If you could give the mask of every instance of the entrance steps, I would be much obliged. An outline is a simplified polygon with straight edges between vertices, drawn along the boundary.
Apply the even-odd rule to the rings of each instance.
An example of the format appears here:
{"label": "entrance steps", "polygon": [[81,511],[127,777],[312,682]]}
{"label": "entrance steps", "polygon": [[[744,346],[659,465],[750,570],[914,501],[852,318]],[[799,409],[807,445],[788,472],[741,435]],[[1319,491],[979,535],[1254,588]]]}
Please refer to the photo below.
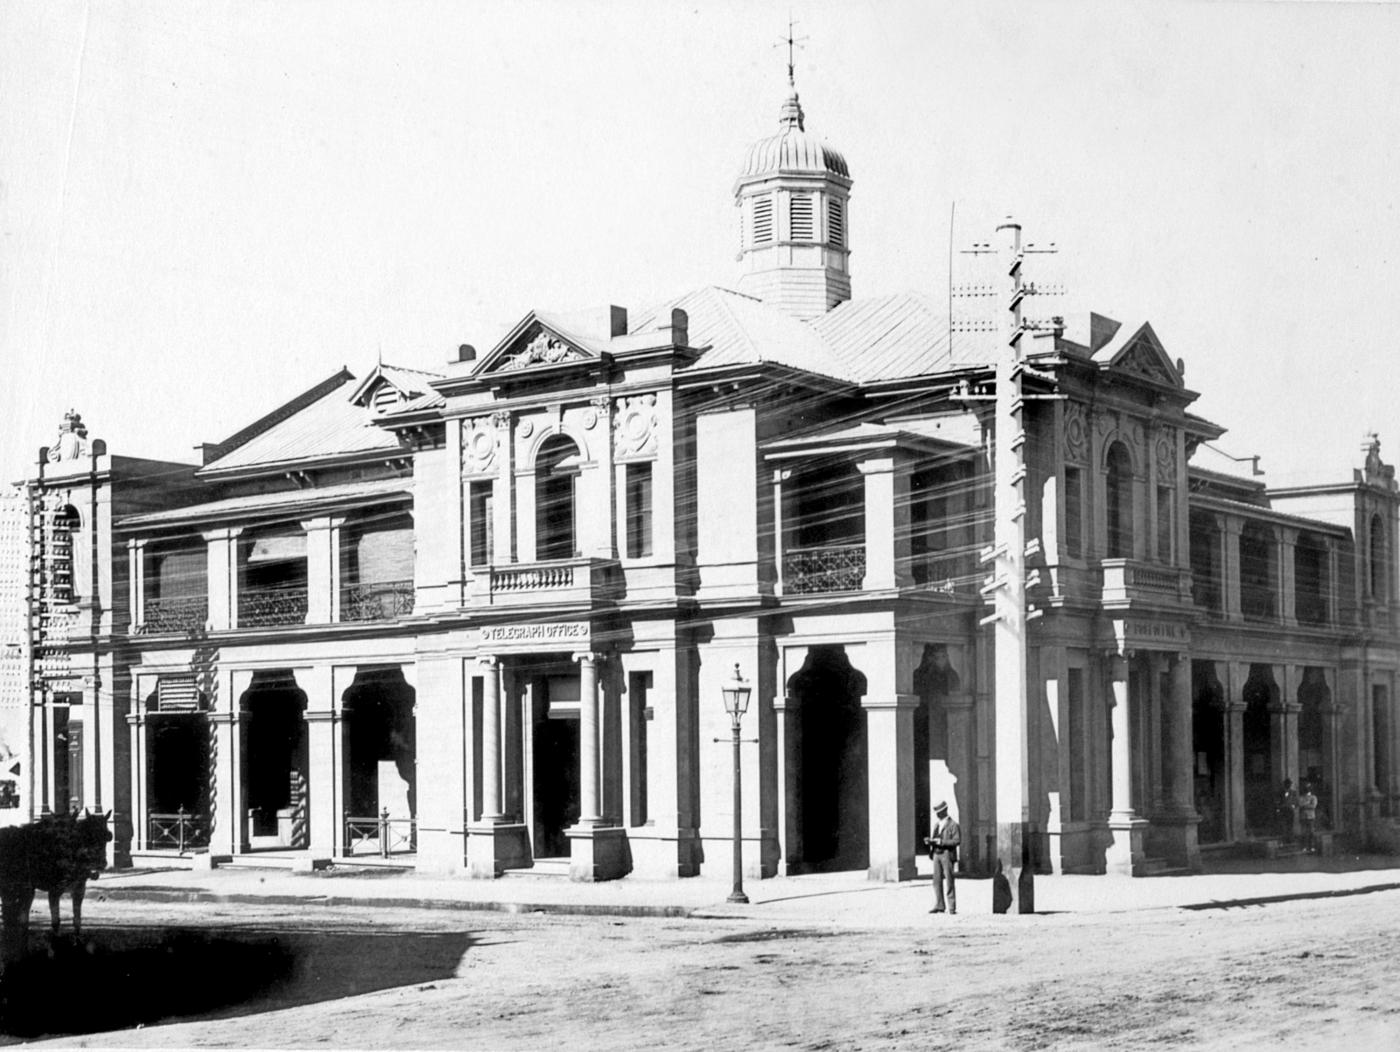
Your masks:
{"label": "entrance steps", "polygon": [[569,878],[570,860],[567,856],[558,858],[535,858],[532,866],[505,869],[501,875],[505,877],[536,877]]}
{"label": "entrance steps", "polygon": [[1141,871],[1136,875],[1146,877],[1171,876],[1181,876],[1188,875],[1192,872],[1188,867],[1176,866],[1172,864],[1170,860],[1159,858],[1145,858],[1142,864]]}

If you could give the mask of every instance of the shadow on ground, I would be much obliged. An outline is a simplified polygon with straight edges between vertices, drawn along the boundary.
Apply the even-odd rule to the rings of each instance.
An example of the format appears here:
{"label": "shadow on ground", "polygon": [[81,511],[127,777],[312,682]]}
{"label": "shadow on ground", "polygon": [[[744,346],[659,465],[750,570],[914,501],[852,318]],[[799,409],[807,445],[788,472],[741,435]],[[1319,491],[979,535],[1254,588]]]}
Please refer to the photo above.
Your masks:
{"label": "shadow on ground", "polygon": [[473,939],[469,933],[364,932],[342,933],[254,930],[219,932],[206,929],[96,929],[85,933],[82,943],[62,938],[51,947],[38,938],[30,955],[8,966],[0,980],[0,1033],[23,1039],[49,1035],[93,1033],[159,1023],[252,1014],[452,977]]}

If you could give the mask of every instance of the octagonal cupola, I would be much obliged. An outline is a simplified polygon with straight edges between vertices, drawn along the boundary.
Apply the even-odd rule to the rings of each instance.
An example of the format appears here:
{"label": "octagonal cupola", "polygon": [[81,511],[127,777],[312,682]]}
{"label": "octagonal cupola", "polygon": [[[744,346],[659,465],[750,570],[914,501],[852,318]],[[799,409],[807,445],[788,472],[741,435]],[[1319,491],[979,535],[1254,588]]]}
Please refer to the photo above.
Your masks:
{"label": "octagonal cupola", "polygon": [[780,111],[777,132],[750,145],[734,187],[735,200],[741,216],[740,290],[803,320],[818,316],[850,297],[847,209],[852,182],[844,156],[805,129],[805,116],[790,73],[790,93]]}

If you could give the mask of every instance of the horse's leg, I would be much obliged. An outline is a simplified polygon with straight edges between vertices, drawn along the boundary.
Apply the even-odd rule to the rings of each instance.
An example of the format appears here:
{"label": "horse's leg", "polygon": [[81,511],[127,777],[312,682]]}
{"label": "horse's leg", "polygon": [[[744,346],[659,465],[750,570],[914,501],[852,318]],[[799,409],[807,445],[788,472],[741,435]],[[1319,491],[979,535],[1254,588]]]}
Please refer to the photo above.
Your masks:
{"label": "horse's leg", "polygon": [[48,895],[51,917],[51,933],[54,940],[58,938],[60,929],[61,901],[62,887],[49,891]]}
{"label": "horse's leg", "polygon": [[75,939],[81,939],[81,913],[82,905],[85,894],[85,881],[80,880],[70,889]]}
{"label": "horse's leg", "polygon": [[0,889],[0,919],[3,923],[3,960],[6,964],[18,960],[22,953],[21,944],[22,934],[21,919],[19,913],[19,904],[22,894],[11,888]]}

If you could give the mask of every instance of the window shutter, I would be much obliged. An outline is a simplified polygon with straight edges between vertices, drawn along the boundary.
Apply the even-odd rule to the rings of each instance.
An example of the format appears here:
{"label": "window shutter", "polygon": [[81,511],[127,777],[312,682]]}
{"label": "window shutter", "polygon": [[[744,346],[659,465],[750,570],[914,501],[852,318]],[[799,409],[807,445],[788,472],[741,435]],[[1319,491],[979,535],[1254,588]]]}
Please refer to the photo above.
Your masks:
{"label": "window shutter", "polygon": [[157,704],[159,712],[194,712],[200,709],[200,700],[193,676],[161,676],[158,681]]}
{"label": "window shutter", "polygon": [[771,196],[762,196],[754,199],[753,212],[753,244],[770,243],[773,239],[773,201]]}
{"label": "window shutter", "polygon": [[809,241],[814,240],[814,225],[813,202],[810,194],[792,195],[790,202],[790,215],[791,239],[795,241]]}
{"label": "window shutter", "polygon": [[839,247],[844,247],[845,239],[843,202],[838,198],[828,198],[828,244]]}

